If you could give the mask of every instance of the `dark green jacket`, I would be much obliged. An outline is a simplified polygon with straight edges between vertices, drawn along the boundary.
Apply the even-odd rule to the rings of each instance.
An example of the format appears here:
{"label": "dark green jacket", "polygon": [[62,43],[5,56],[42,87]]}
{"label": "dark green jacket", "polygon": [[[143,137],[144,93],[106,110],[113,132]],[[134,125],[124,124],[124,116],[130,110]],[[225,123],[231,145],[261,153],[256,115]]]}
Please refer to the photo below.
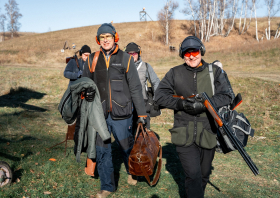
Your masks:
{"label": "dark green jacket", "polygon": [[[80,125],[78,133],[79,133],[78,138],[79,136],[76,154],[76,160],[80,163],[80,156],[83,148],[87,147],[87,156],[92,159],[96,157],[96,151],[95,147],[96,137],[96,133],[97,131],[103,141],[110,139],[110,134],[108,130],[100,100],[100,95],[96,85],[90,78],[83,77],[73,82],[72,86],[69,86],[62,98],[58,108],[63,118],[67,124],[74,124],[73,119],[75,122],[78,107],[80,106]],[[96,91],[94,101],[92,102],[88,102],[84,99],[83,101],[81,98],[81,92],[86,91],[84,90],[91,87]]]}
{"label": "dark green jacket", "polygon": [[203,65],[197,68],[191,68],[185,64],[177,66],[169,70],[169,71],[161,81],[155,93],[155,100],[157,104],[161,106],[161,108],[168,108],[174,110],[174,127],[170,130],[172,143],[178,146],[188,146],[194,143],[203,148],[210,149],[216,147],[216,127],[213,119],[209,112],[194,116],[186,113],[178,108],[177,102],[182,99],[174,98],[173,95],[179,95],[185,98],[195,94],[206,92],[209,96],[217,108],[230,104],[231,100],[232,100],[227,81],[223,72],[217,65],[213,65],[215,93],[213,96],[210,77],[209,73],[208,64],[202,60]]}

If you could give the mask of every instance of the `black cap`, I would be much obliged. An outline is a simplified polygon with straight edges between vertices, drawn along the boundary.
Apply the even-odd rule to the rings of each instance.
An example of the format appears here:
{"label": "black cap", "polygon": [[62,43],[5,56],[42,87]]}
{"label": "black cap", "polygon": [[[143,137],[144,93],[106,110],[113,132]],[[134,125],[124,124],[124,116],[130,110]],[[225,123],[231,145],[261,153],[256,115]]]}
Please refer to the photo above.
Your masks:
{"label": "black cap", "polygon": [[187,51],[187,50],[192,48],[193,49],[200,49],[201,45],[202,47],[202,43],[197,37],[191,36],[188,37],[182,42],[181,49],[183,53]]}
{"label": "black cap", "polygon": [[138,52],[139,54],[140,50],[140,45],[139,47],[136,43],[132,42],[128,44],[125,49],[126,52],[132,52],[130,51]]}
{"label": "black cap", "polygon": [[190,36],[186,37],[180,45],[179,56],[182,58],[184,58],[184,55],[186,51],[190,51],[195,49],[199,49],[201,53],[202,56],[204,56],[204,55],[206,51],[206,50],[203,44],[200,39],[194,36]]}
{"label": "black cap", "polygon": [[80,56],[84,53],[90,53],[91,55],[91,50],[89,46],[85,45],[83,46],[82,47],[79,52]]}

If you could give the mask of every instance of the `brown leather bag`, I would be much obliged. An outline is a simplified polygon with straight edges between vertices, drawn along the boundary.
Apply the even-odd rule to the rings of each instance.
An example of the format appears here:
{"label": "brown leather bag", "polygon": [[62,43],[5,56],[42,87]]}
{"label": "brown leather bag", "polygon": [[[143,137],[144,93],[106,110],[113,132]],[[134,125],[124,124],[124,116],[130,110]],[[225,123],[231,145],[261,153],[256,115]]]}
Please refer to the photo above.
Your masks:
{"label": "brown leather bag", "polygon": [[[150,185],[151,186],[155,185],[157,182],[159,178],[162,164],[162,148],[159,141],[154,132],[145,128],[144,130],[143,125],[144,124],[140,123],[139,122],[137,129],[134,145],[129,157],[128,166],[129,164],[129,170],[130,174],[138,176],[145,176],[145,177]],[[157,171],[153,181],[151,183],[149,176],[153,174],[158,154],[159,153],[159,159]],[[140,133],[139,129],[141,129]]]}

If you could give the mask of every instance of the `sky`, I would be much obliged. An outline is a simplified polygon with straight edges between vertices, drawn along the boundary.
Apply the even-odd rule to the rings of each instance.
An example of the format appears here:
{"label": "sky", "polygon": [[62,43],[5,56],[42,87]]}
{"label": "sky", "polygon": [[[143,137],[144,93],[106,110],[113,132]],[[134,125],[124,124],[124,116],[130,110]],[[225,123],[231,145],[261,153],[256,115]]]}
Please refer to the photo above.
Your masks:
{"label": "sky", "polygon": [[[106,0],[102,1],[92,0],[79,1],[69,0],[15,0],[18,4],[19,12],[23,15],[20,19],[21,26],[20,31],[23,32],[31,32],[42,33],[47,32],[78,27],[96,25],[113,21],[114,23],[131,22],[135,22],[140,21],[139,12],[145,7],[147,14],[152,18],[150,19],[147,15],[147,20],[157,20],[157,14],[163,7],[166,1],[167,0]],[[176,19],[182,20],[191,18],[191,16],[184,15],[181,10],[185,7],[186,0],[177,0],[179,7],[176,11],[174,17]],[[266,16],[266,8],[263,0],[260,0],[257,11],[257,16],[262,17]],[[0,0],[0,14],[4,14],[5,10],[4,5],[9,1],[7,0]],[[280,16],[278,12],[278,16]]]}

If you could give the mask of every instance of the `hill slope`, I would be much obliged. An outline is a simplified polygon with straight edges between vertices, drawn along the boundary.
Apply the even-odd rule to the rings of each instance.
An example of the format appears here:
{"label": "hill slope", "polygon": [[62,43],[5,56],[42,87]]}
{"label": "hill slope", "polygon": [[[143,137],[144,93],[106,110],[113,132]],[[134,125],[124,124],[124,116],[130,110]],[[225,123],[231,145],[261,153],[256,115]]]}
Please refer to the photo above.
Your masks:
{"label": "hill slope", "polygon": [[[99,25],[85,27],[69,29],[58,31],[39,34],[28,35],[10,40],[0,43],[0,65],[15,65],[13,64],[35,65],[45,67],[65,67],[65,57],[74,55],[74,50],[65,50],[65,53],[60,53],[66,40],[71,48],[72,43],[76,43],[76,49],[80,49],[81,45],[88,44],[94,52],[100,48],[95,41],[95,36]],[[191,27],[191,22],[184,20],[175,20],[172,30],[173,36],[172,41],[172,45],[176,47],[176,52],[169,52],[169,46],[165,46],[161,41],[162,35],[158,21],[150,22],[142,22],[120,23],[114,25],[120,36],[120,40],[118,43],[122,49],[130,42],[135,42],[141,46],[143,51],[142,55],[145,61],[150,62],[156,66],[163,65],[167,62],[177,64],[181,62],[178,56],[178,47],[180,43],[186,36],[190,35],[187,28]],[[211,37],[210,42],[205,44],[207,50],[206,57],[212,61],[216,59],[222,59],[231,53],[230,60],[238,53],[252,53],[256,51],[266,51],[272,49],[279,48],[280,44],[280,39],[269,41],[264,41],[259,43],[254,39],[255,25],[253,20],[251,26],[248,32],[240,37],[237,33],[237,30],[233,30],[230,34],[230,36],[225,38],[220,36]],[[259,37],[261,37],[266,26],[267,22],[265,18],[258,19]],[[278,18],[273,18],[271,23],[272,27],[271,29],[275,31]]]}

